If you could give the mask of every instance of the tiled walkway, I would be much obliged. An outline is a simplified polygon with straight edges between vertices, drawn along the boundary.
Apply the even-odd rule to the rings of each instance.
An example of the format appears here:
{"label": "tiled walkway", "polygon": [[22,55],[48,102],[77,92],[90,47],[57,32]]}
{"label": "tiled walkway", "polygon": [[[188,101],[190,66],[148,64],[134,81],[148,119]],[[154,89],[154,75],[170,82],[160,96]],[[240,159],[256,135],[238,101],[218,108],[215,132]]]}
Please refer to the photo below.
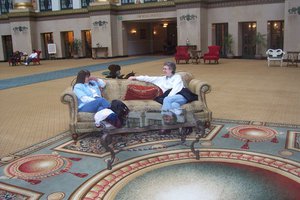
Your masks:
{"label": "tiled walkway", "polygon": [[18,77],[14,78],[4,79],[0,80],[0,90],[5,89],[21,86],[27,85],[35,83],[41,82],[58,79],[76,75],[79,70],[86,69],[92,72],[101,70],[105,70],[110,64],[119,64],[120,66],[124,66],[141,63],[145,62],[154,61],[160,59],[162,59],[162,56],[147,56],[143,57],[139,57],[126,60],[116,61],[106,62],[101,64],[97,64],[91,65],[75,68],[65,69],[56,71],[48,72],[37,74]]}

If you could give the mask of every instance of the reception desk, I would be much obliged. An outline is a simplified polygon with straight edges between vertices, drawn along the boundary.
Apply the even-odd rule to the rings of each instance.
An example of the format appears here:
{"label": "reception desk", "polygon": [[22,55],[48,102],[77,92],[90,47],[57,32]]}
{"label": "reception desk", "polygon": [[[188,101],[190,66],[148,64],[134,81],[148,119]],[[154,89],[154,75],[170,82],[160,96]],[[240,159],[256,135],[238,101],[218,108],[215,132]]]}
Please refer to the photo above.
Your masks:
{"label": "reception desk", "polygon": [[108,47],[96,47],[92,48],[92,57],[93,59],[102,58],[107,58],[108,56]]}

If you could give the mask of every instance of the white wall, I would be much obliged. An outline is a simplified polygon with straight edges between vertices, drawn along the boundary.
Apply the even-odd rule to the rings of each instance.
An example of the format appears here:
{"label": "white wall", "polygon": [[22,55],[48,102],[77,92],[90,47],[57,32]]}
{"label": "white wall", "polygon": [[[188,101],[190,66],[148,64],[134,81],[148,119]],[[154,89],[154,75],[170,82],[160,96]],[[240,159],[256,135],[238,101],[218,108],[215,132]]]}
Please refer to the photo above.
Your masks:
{"label": "white wall", "polygon": [[[41,21],[37,21],[36,24],[36,29],[34,38],[38,38],[37,40],[35,39],[38,43],[36,48],[41,49],[42,45],[41,44],[41,34],[43,33],[47,33],[52,32],[53,34],[53,38],[54,42],[56,45],[57,52],[56,57],[60,58],[61,56],[62,58],[62,49],[61,42],[62,40],[60,32],[74,31],[74,38],[82,39],[81,36],[81,31],[84,30],[89,30],[91,26],[90,25],[90,18],[77,18],[75,19],[61,19],[57,20]],[[41,56],[44,57],[44,55]]]}
{"label": "white wall", "polygon": [[[200,26],[201,22],[200,8],[191,8],[187,9],[178,9],[176,13],[177,13],[177,24],[178,30],[177,28],[178,41],[178,45],[186,45],[186,42],[188,38],[190,44],[193,45],[197,45],[198,50],[201,46],[201,35]],[[181,20],[180,18],[181,16],[185,16],[187,15],[193,15],[197,17],[193,20]]]}
{"label": "white wall", "polygon": [[287,0],[285,4],[285,19],[286,19],[284,23],[285,23],[284,34],[284,50],[287,51],[300,51],[300,16],[297,12],[297,14],[289,14],[288,10],[294,7],[298,8],[299,6],[300,8],[300,1],[298,0]]}
{"label": "white wall", "polygon": [[239,51],[241,44],[239,44],[238,36],[239,34],[239,22],[257,22],[257,32],[261,32],[263,34],[267,34],[267,22],[271,20],[284,20],[284,13],[285,7],[284,3],[275,3],[271,4],[263,4],[242,6],[214,8],[208,9],[208,19],[207,23],[208,27],[208,45],[212,45],[212,40],[211,36],[212,30],[212,23],[228,23],[229,27],[228,32],[232,35],[234,40],[233,47],[233,53],[236,55],[241,55],[241,51]]}

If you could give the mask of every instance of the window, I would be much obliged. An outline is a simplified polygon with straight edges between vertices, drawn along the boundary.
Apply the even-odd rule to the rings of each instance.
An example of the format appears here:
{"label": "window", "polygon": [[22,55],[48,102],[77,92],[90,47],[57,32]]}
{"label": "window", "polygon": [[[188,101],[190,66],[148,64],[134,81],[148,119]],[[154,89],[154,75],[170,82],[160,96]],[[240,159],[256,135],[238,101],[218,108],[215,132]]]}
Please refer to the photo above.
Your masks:
{"label": "window", "polygon": [[8,13],[10,9],[13,9],[13,5],[12,0],[1,0],[0,2],[1,14],[3,14]]}
{"label": "window", "polygon": [[69,9],[73,9],[73,7],[72,0],[61,0],[61,8],[62,10]]}
{"label": "window", "polygon": [[52,9],[52,4],[51,0],[39,0],[40,11],[51,11]]}
{"label": "window", "polygon": [[85,8],[90,5],[90,3],[94,2],[94,0],[81,0],[81,7],[84,8]]}
{"label": "window", "polygon": [[127,4],[134,4],[136,2],[133,0],[121,0],[121,3],[122,5]]}

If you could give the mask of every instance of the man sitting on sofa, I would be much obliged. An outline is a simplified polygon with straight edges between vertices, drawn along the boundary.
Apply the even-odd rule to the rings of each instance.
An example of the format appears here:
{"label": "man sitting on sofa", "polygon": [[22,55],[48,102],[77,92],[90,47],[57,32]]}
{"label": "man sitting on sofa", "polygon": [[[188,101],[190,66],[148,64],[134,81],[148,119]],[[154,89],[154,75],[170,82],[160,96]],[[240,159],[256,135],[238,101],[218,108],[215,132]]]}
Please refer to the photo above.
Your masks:
{"label": "man sitting on sofa", "polygon": [[166,111],[170,111],[176,115],[180,115],[182,111],[181,106],[185,104],[193,101],[198,99],[198,96],[190,91],[189,89],[184,87],[184,84],[180,75],[179,74],[175,74],[176,70],[176,64],[172,62],[165,62],[163,66],[163,72],[166,76],[132,76],[127,79],[131,80],[135,80],[149,82],[154,84],[161,88],[164,94],[154,99],[159,103],[162,104],[162,114]]}

